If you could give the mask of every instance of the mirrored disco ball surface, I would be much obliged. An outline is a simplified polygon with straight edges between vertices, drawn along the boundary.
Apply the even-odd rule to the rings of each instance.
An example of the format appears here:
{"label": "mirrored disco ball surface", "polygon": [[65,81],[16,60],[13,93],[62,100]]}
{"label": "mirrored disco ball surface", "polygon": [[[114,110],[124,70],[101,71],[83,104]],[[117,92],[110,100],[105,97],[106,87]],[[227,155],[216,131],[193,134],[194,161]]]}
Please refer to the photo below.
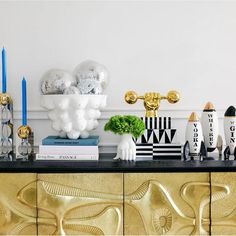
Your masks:
{"label": "mirrored disco ball surface", "polygon": [[78,65],[75,69],[73,73],[74,77],[75,77],[77,82],[77,86],[81,94],[102,94],[104,90],[107,86],[109,78],[109,74],[107,68],[103,65],[91,60],[86,60]]}
{"label": "mirrored disco ball surface", "polygon": [[68,72],[63,70],[57,69],[52,69],[48,71],[42,76],[40,83],[41,83],[41,90],[42,94],[62,94],[66,92],[67,94],[69,89],[77,84],[75,77],[71,75],[72,74]]}

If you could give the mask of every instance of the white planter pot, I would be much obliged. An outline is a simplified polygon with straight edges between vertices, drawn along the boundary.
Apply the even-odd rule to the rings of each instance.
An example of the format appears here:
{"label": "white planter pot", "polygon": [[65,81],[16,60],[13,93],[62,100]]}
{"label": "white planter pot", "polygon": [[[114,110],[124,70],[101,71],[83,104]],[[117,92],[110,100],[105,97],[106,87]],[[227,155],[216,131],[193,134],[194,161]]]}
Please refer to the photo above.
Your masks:
{"label": "white planter pot", "polygon": [[124,135],[120,135],[121,139],[119,145],[118,143],[117,152],[117,156],[113,159],[118,159],[130,161],[136,160],[136,146],[134,142],[131,134],[122,134]]}
{"label": "white planter pot", "polygon": [[84,138],[88,137],[90,131],[95,129],[98,125],[98,119],[101,114],[100,110],[106,106],[106,95],[86,95],[73,94],[69,95],[42,95],[41,100],[41,105],[48,110],[48,118],[52,121],[52,125],[53,129],[57,131],[61,137],[67,137],[71,139]]}

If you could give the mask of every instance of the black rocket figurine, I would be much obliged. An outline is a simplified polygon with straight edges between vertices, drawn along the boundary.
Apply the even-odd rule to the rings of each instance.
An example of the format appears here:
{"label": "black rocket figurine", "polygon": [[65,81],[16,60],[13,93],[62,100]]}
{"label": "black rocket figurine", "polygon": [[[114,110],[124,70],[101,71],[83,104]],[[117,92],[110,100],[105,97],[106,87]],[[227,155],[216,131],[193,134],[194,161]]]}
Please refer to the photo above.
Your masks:
{"label": "black rocket figurine", "polygon": [[231,155],[233,155],[236,160],[236,109],[234,106],[230,106],[226,111],[224,117],[224,129],[226,144],[226,148],[224,152],[224,156],[226,160],[230,158],[228,157]]}

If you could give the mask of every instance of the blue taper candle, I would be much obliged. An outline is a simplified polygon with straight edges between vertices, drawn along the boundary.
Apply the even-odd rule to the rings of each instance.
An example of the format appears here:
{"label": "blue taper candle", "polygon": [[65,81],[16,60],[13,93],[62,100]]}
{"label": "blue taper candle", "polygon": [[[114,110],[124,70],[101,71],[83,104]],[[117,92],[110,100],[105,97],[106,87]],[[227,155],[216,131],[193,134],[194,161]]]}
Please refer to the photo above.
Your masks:
{"label": "blue taper candle", "polygon": [[24,77],[22,80],[22,125],[25,126],[27,125],[27,92],[26,81]]}
{"label": "blue taper candle", "polygon": [[3,46],[2,53],[2,93],[6,93],[6,52],[4,47]]}

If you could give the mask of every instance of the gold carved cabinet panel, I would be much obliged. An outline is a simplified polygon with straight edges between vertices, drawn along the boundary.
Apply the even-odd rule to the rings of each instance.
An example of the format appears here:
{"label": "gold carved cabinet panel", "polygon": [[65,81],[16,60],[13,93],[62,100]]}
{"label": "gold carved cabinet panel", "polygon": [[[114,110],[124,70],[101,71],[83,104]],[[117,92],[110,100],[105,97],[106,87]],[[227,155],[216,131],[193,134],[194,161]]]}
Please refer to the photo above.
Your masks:
{"label": "gold carved cabinet panel", "polygon": [[124,192],[125,196],[124,215],[124,231],[126,235],[205,235],[209,234],[210,228],[210,211],[209,207],[210,199],[210,190],[209,173],[129,173],[124,175]]}
{"label": "gold carved cabinet panel", "polygon": [[211,203],[212,201],[211,208],[211,231],[212,235],[236,235],[236,172],[223,172],[221,173],[211,173]]}
{"label": "gold carved cabinet panel", "polygon": [[21,174],[17,173],[11,173],[7,174],[3,173],[5,174],[0,174],[0,235],[37,235],[36,217],[37,213],[36,206],[36,174],[31,174],[25,173]]}
{"label": "gold carved cabinet panel", "polygon": [[39,174],[37,184],[38,225],[38,234],[41,235],[116,235],[123,234],[123,174],[116,173],[114,174],[108,173],[100,174]]}

